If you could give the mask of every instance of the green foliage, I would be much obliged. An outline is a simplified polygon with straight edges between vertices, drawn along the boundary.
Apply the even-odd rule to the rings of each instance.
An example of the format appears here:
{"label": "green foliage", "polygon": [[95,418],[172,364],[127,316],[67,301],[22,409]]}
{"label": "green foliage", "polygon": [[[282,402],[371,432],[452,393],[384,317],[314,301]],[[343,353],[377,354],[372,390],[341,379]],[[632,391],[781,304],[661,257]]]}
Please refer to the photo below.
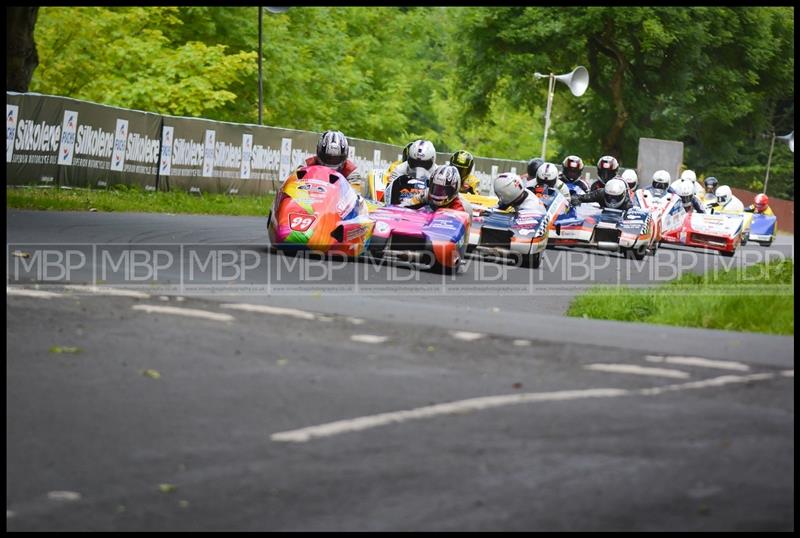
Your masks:
{"label": "green foliage", "polygon": [[44,7],[41,11],[35,35],[39,51],[40,63],[31,85],[31,91],[74,97],[119,106],[177,115],[212,116],[236,100],[237,96],[229,88],[255,69],[253,52],[226,53],[226,44],[209,45],[198,40],[175,44],[166,35],[183,24],[177,8],[161,7],[107,8],[103,7],[73,8]]}
{"label": "green foliage", "polygon": [[620,287],[599,287],[577,297],[570,306],[567,315],[571,316],[692,327],[794,335],[793,284],[793,260],[787,259],[728,270],[714,270],[702,275],[688,274],[672,282],[655,287],[638,288]]}
{"label": "green foliage", "polygon": [[[463,21],[465,39],[459,55],[459,70],[467,83],[461,95],[472,112],[488,119],[492,96],[506,76],[514,77],[506,92],[521,103],[546,101],[547,81],[533,81],[532,71],[564,73],[583,63],[590,72],[590,88],[582,98],[573,98],[562,85],[557,85],[552,124],[562,127],[551,135],[571,151],[588,156],[609,152],[628,162],[636,162],[639,136],[685,141],[686,159],[693,168],[752,164],[757,156],[766,155],[760,135],[772,127],[783,133],[793,129],[793,8],[680,8],[628,7],[554,8],[486,8],[473,10]],[[614,130],[617,120],[622,128]]]}
{"label": "green foliage", "polygon": [[[794,110],[794,7],[624,7],[503,7],[499,8],[411,7],[294,7],[279,15],[263,11],[264,124],[313,131],[337,128],[351,136],[403,145],[417,137],[430,138],[441,152],[463,148],[482,156],[526,160],[540,152],[548,81],[533,79],[533,71],[565,73],[582,64],[590,70],[590,89],[581,97],[574,97],[564,85],[557,83],[546,157],[559,162],[566,153],[575,153],[592,163],[603,153],[617,154],[624,166],[636,161],[640,136],[684,141],[686,165],[707,175],[730,175],[733,186],[748,185],[764,175],[750,172],[766,165],[771,129],[783,134],[793,130]],[[258,7],[46,7],[41,9],[35,35],[41,61],[30,90],[163,113],[198,116],[227,121],[255,123],[258,117]],[[793,155],[776,143],[770,192],[793,195]]]}

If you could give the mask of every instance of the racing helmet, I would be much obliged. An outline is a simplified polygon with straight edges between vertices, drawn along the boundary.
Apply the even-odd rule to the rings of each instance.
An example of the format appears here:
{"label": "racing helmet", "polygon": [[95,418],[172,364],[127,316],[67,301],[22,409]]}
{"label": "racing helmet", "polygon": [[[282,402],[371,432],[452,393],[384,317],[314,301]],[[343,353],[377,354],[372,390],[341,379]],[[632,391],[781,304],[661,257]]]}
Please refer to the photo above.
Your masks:
{"label": "racing helmet", "polygon": [[431,205],[435,207],[442,207],[447,205],[455,199],[459,192],[461,180],[458,170],[455,166],[449,165],[445,165],[436,169],[429,179],[428,186],[428,200]]}
{"label": "racing helmet", "polygon": [[331,168],[337,169],[342,166],[348,157],[349,147],[348,141],[341,131],[324,131],[319,140],[316,149],[316,155],[318,159],[322,164]]}
{"label": "racing helmet", "polygon": [[622,174],[622,178],[627,184],[630,189],[634,191],[638,188],[638,177],[635,170],[631,169],[626,169]]}
{"label": "racing helmet", "polygon": [[408,161],[409,151],[410,147],[412,146],[413,142],[409,142],[403,149],[402,152],[402,162],[406,162]]}
{"label": "racing helmet", "polygon": [[684,179],[693,182],[697,181],[696,175],[694,171],[689,169],[687,169],[682,172],[679,179]]}
{"label": "racing helmet", "polygon": [[715,194],[720,205],[724,206],[731,200],[732,194],[730,187],[726,185],[722,185],[716,189]]}
{"label": "racing helmet", "polygon": [[694,185],[692,181],[684,179],[681,179],[672,184],[672,188],[676,195],[680,197],[684,207],[688,207],[692,204],[692,200],[694,196]]}
{"label": "racing helmet", "polygon": [[537,172],[539,167],[544,163],[544,160],[540,158],[533,158],[527,162],[527,172],[529,180],[534,180],[537,176]]}
{"label": "racing helmet", "polygon": [[520,176],[514,173],[506,172],[497,176],[494,181],[494,191],[499,200],[502,205],[506,206],[510,205],[518,199],[525,192],[525,186]]}
{"label": "racing helmet", "polygon": [[430,170],[435,166],[436,151],[432,142],[425,140],[415,140],[409,148],[408,157],[408,164],[409,168],[414,168],[421,167]]}
{"label": "racing helmet", "polygon": [[537,183],[545,185],[549,187],[555,187],[558,177],[558,168],[553,164],[545,161],[538,169],[536,175]]}
{"label": "racing helmet", "polygon": [[597,163],[597,171],[599,179],[605,184],[608,181],[616,176],[619,166],[617,159],[612,156],[602,156]]}
{"label": "racing helmet", "polygon": [[710,176],[704,180],[704,185],[706,192],[710,193],[714,193],[717,188],[719,183],[716,177]]}
{"label": "racing helmet", "polygon": [[768,208],[769,203],[769,199],[767,195],[763,193],[755,195],[754,203],[755,209],[760,212],[762,212]]}
{"label": "racing helmet", "polygon": [[475,163],[473,155],[469,152],[463,150],[459,150],[452,154],[449,161],[452,166],[456,167],[462,180],[466,179],[474,170]]}
{"label": "racing helmet", "polygon": [[669,186],[671,178],[669,173],[665,170],[659,170],[654,173],[652,180],[652,187],[656,189],[662,189],[666,190]]}
{"label": "racing helmet", "polygon": [[613,178],[606,183],[604,189],[604,198],[606,207],[614,208],[618,208],[623,205],[626,199],[628,188],[626,182],[618,178]]}
{"label": "racing helmet", "polygon": [[565,158],[562,164],[562,172],[565,178],[570,181],[575,181],[579,179],[584,169],[584,164],[581,158],[574,155],[570,155]]}

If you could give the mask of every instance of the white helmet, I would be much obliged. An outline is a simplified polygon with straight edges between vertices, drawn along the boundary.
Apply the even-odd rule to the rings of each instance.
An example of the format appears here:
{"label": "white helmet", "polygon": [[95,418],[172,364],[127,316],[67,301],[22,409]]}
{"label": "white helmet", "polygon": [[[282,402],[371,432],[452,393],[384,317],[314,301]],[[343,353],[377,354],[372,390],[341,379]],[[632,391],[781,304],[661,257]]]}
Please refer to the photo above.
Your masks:
{"label": "white helmet", "polygon": [[669,185],[671,178],[670,174],[665,170],[659,170],[654,173],[652,180],[652,187],[658,189],[667,189]]}
{"label": "white helmet", "polygon": [[408,161],[407,159],[409,169],[420,167],[432,172],[435,165],[436,151],[434,145],[429,140],[416,140],[409,146]]}
{"label": "white helmet", "polygon": [[631,190],[636,190],[638,183],[638,177],[634,169],[626,169],[622,174],[622,178],[628,185]]}
{"label": "white helmet", "polygon": [[557,168],[553,163],[546,162],[538,168],[536,175],[537,179],[537,183],[544,184],[550,187],[555,187],[559,172]]}
{"label": "white helmet", "polygon": [[606,183],[604,188],[605,206],[612,208],[618,208],[625,202],[628,186],[623,180],[617,178],[613,178]]}
{"label": "white helmet", "polygon": [[510,172],[506,172],[497,176],[494,181],[494,189],[495,193],[502,205],[508,205],[517,200],[525,190],[523,182],[519,175]]}
{"label": "white helmet", "polygon": [[731,200],[732,194],[730,187],[726,185],[722,185],[717,188],[715,192],[716,197],[719,204],[724,206],[726,204]]}
{"label": "white helmet", "polygon": [[684,206],[690,205],[694,196],[694,184],[692,181],[684,179],[680,179],[672,184],[672,188],[676,195],[680,197]]}
{"label": "white helmet", "polygon": [[682,171],[680,178],[678,179],[684,179],[689,181],[694,182],[697,180],[695,172],[692,170],[687,170],[689,169]]}

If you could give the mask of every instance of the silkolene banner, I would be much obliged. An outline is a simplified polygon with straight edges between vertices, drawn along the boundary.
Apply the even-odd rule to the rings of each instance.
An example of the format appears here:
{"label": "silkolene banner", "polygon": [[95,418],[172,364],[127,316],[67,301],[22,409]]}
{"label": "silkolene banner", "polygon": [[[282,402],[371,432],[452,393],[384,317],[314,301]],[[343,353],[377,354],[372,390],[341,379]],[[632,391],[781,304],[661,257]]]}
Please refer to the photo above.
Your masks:
{"label": "silkolene banner", "polygon": [[15,94],[7,91],[7,181],[11,184],[22,184],[35,182],[52,183],[64,186],[95,186],[99,180],[109,184],[156,185],[158,160],[160,153],[161,115],[95,104],[68,98],[30,94]]}
{"label": "silkolene banner", "polygon": [[187,190],[198,189],[202,192],[215,192],[261,194],[275,191],[292,170],[303,164],[306,158],[315,152],[318,134],[309,132],[260,126],[169,116],[163,116],[163,126],[161,138],[162,151],[159,163],[159,186],[161,190],[178,189]]}
{"label": "silkolene banner", "polygon": [[[100,180],[109,185],[121,183],[155,187],[161,190],[175,189],[222,193],[262,194],[276,191],[285,178],[315,152],[320,133],[246,124],[240,124],[193,118],[168,116],[107,106],[75,99],[31,93],[7,92],[7,184],[48,183],[71,186],[96,186]],[[348,137],[351,159],[357,164],[364,178],[372,169],[385,169],[402,155],[402,146]],[[524,173],[526,162],[476,157],[475,175],[481,180],[481,192],[493,194],[492,179],[502,172]],[[437,164],[446,163],[451,153],[437,153]]]}

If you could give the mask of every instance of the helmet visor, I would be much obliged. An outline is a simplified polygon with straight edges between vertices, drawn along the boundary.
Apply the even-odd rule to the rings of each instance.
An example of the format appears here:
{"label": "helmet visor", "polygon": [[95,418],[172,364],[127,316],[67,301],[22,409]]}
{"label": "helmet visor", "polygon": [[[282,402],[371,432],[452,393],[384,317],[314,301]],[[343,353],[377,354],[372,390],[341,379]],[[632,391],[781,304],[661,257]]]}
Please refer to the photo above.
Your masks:
{"label": "helmet visor", "polygon": [[616,171],[611,169],[598,168],[598,176],[604,183],[608,181],[614,177]]}
{"label": "helmet visor", "polygon": [[422,167],[420,168],[430,169],[433,165],[434,162],[433,159],[420,159],[413,157],[409,157],[408,162],[409,168],[415,168]]}
{"label": "helmet visor", "polygon": [[605,198],[606,206],[613,208],[617,208],[621,206],[625,199],[625,192],[617,195],[606,193]]}
{"label": "helmet visor", "polygon": [[330,167],[335,168],[339,167],[346,159],[346,155],[331,155],[324,153],[319,156],[320,161],[326,166]]}
{"label": "helmet visor", "polygon": [[563,171],[564,177],[571,181],[575,181],[580,178],[581,170],[577,168],[565,167]]}
{"label": "helmet visor", "polygon": [[436,206],[443,206],[450,202],[454,197],[456,193],[453,185],[446,185],[435,183],[431,184],[428,196],[431,203]]}

